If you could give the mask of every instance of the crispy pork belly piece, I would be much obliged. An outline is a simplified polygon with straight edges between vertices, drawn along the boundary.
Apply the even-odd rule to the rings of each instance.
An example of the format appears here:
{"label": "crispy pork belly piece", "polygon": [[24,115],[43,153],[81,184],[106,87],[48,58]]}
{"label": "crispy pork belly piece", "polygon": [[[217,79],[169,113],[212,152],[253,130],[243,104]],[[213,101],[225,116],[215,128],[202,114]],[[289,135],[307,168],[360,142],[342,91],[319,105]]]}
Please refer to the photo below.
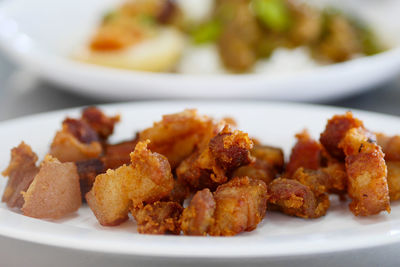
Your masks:
{"label": "crispy pork belly piece", "polygon": [[163,156],[157,153],[152,153],[147,147],[148,141],[144,142],[139,142],[136,146],[135,150],[131,154],[131,165],[124,165],[114,170],[108,169],[106,173],[97,176],[91,191],[86,195],[86,199],[90,207],[98,220],[100,224],[108,226],[117,225],[128,219],[129,208],[133,205],[134,208],[142,206],[145,203],[151,203],[159,200],[168,195],[173,187],[173,178],[168,160]]}
{"label": "crispy pork belly piece", "polygon": [[102,148],[97,133],[86,123],[80,120],[68,118],[63,121],[62,130],[58,131],[55,136],[51,145],[50,154],[55,157],[62,162],[72,162],[90,159],[99,157],[102,152]]}
{"label": "crispy pork belly piece", "polygon": [[129,198],[135,207],[142,204],[143,202],[150,203],[157,201],[168,195],[174,187],[174,179],[171,172],[171,168],[167,158],[164,156],[156,152],[152,152],[147,147],[150,142],[148,139],[147,141],[137,143],[135,150],[131,154],[131,163],[134,174],[133,176],[127,176],[124,182]]}
{"label": "crispy pork belly piece", "polygon": [[268,187],[268,194],[269,196],[268,203],[274,205],[273,208],[275,208],[290,216],[295,216],[303,218],[317,218],[325,215],[330,204],[329,199],[327,194],[319,194],[318,196],[307,186],[302,184],[297,180],[282,178],[278,178],[271,182]]}
{"label": "crispy pork belly piece", "polygon": [[2,198],[2,202],[6,202],[8,207],[13,208],[15,207],[20,208],[24,205],[24,200],[21,192],[26,191],[36,175],[39,171],[39,169],[36,165],[38,158],[36,154],[32,151],[30,146],[22,142],[19,146],[12,149],[11,152],[11,158],[8,168],[2,172],[2,176],[8,176],[9,178],[5,189]]}
{"label": "crispy pork belly piece", "polygon": [[134,150],[137,143],[138,142],[136,138],[133,140],[126,141],[116,144],[105,144],[104,147],[104,154],[101,158],[105,165],[107,169],[115,169],[125,164],[129,164],[130,162],[130,153]]}
{"label": "crispy pork belly piece", "polygon": [[280,148],[270,146],[262,145],[254,145],[253,149],[251,151],[251,155],[257,159],[265,162],[271,165],[274,169],[276,173],[278,173],[282,172],[284,165],[284,157],[283,150]]}
{"label": "crispy pork belly piece", "polygon": [[106,170],[104,163],[99,159],[90,159],[88,160],[75,162],[77,169],[79,177],[80,187],[83,201],[84,199],[85,201],[85,196],[91,189],[95,180],[96,176],[100,174],[105,172]]}
{"label": "crispy pork belly piece", "polygon": [[220,185],[214,194],[214,198],[216,203],[216,208],[214,214],[214,221],[208,233],[213,236],[232,236],[244,231],[250,231],[254,230],[265,215],[267,204],[267,187],[264,182],[260,180],[256,180],[246,177],[237,177],[222,185]]}
{"label": "crispy pork belly piece", "polygon": [[180,228],[179,219],[181,215],[183,209],[181,205],[175,202],[162,202],[158,201],[151,204],[147,204],[142,208],[137,208],[132,210],[132,214],[137,222],[138,227],[137,229],[140,234],[155,234],[159,235],[166,234],[172,234],[179,235],[181,230]]}
{"label": "crispy pork belly piece", "polygon": [[86,201],[101,225],[106,226],[112,226],[117,225],[127,220],[130,206],[129,198],[123,183],[126,177],[130,177],[135,175],[133,168],[130,166],[123,165],[115,170],[108,169],[106,173],[98,175],[96,178],[92,188],[86,195]]}
{"label": "crispy pork belly piece", "polygon": [[376,144],[374,135],[363,128],[363,127],[349,129],[339,145],[339,148],[343,149],[346,156],[345,160],[348,179],[348,193],[352,200],[350,204],[350,209],[354,215],[369,216],[384,211],[390,212],[389,191],[387,181],[387,169],[383,153],[380,147]]}
{"label": "crispy pork belly piece", "polygon": [[174,169],[180,162],[186,158],[197,148],[201,148],[207,145],[210,139],[217,134],[220,128],[220,125],[215,123],[212,119],[206,116],[202,116],[198,115],[196,110],[187,110],[174,114],[164,115],[161,121],[156,123],[151,127],[139,133],[139,140],[142,141],[149,139],[151,142],[148,149],[166,156],[170,163],[172,169]]}
{"label": "crispy pork belly piece", "polygon": [[27,191],[23,193],[24,203],[22,210],[24,215],[37,218],[44,218],[57,219],[78,210],[81,205],[81,195],[79,181],[79,176],[75,164],[71,162],[66,163],[62,163],[48,155],[45,158],[41,165],[39,172],[34,178]]}
{"label": "crispy pork belly piece", "polygon": [[377,140],[378,145],[380,145],[385,155],[385,160],[392,161],[400,161],[400,137],[399,135],[391,136],[387,136],[381,133],[377,133],[379,134],[376,134]]}
{"label": "crispy pork belly piece", "polygon": [[363,122],[352,116],[354,115],[350,112],[345,113],[347,114],[341,115],[336,115],[329,119],[325,129],[323,133],[321,133],[320,138],[321,143],[329,154],[333,157],[337,159],[342,161],[345,159],[345,155],[342,149],[338,146],[339,144],[346,134],[348,130],[352,128],[363,127]]}
{"label": "crispy pork belly piece", "polygon": [[223,130],[210,140],[208,146],[202,152],[198,151],[192,154],[190,157],[183,161],[176,171],[179,180],[185,181],[185,182],[194,189],[201,189],[205,187],[210,187],[212,188],[219,184],[225,183],[232,171],[241,166],[248,164],[254,160],[250,153],[253,146],[253,143],[246,133],[237,130],[232,131],[228,125]]}
{"label": "crispy pork belly piece", "polygon": [[95,107],[88,107],[83,110],[82,115],[82,120],[88,124],[97,134],[101,140],[107,140],[108,137],[113,133],[115,124],[120,121],[120,116],[118,115],[111,117],[106,116],[101,110]]}
{"label": "crispy pork belly piece", "polygon": [[191,193],[190,189],[187,184],[183,181],[176,179],[174,179],[174,184],[173,188],[167,196],[162,199],[162,201],[169,201],[176,202],[182,205],[185,200],[185,199],[189,197]]}
{"label": "crispy pork belly piece", "polygon": [[268,185],[276,176],[282,172],[284,165],[284,157],[282,149],[269,146],[255,145],[251,151],[251,154],[256,160],[248,165],[246,165],[238,168],[233,172],[232,177],[240,177],[247,176],[253,179],[259,179],[263,181]]}
{"label": "crispy pork belly piece", "polygon": [[388,174],[387,179],[389,191],[390,200],[393,201],[400,199],[400,161],[386,161]]}
{"label": "crispy pork belly piece", "polygon": [[301,167],[308,169],[316,170],[320,167],[321,163],[321,159],[322,147],[320,143],[312,139],[309,134],[305,129],[302,133],[296,134],[297,142],[292,149],[289,161],[286,167],[286,176],[291,177],[298,168]]}
{"label": "crispy pork belly piece", "polygon": [[275,177],[276,173],[271,165],[264,161],[260,160],[256,158],[256,160],[250,164],[238,168],[233,172],[232,177],[240,177],[247,176],[253,179],[261,180],[263,181],[268,185]]}
{"label": "crispy pork belly piece", "polygon": [[292,179],[296,180],[303,184],[307,186],[313,191],[316,196],[326,193],[335,193],[343,196],[346,192],[347,176],[344,164],[340,163],[335,163],[329,165],[326,167],[315,170],[305,169],[301,167],[297,169],[295,173],[293,174]]}
{"label": "crispy pork belly piece", "polygon": [[214,218],[213,218],[216,205],[213,195],[210,190],[207,188],[196,193],[190,202],[189,206],[185,208],[180,219],[181,227],[184,235],[192,235],[203,236],[207,235],[210,227],[214,222]]}

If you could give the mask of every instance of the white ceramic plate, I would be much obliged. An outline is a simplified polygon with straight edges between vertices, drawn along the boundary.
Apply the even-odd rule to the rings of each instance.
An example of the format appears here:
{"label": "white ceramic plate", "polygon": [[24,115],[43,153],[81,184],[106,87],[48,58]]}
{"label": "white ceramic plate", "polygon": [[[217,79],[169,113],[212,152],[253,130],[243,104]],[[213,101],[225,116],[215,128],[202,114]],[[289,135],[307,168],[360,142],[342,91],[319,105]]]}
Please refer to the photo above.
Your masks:
{"label": "white ceramic plate", "polygon": [[[131,220],[117,227],[101,227],[90,210],[84,206],[76,214],[58,221],[46,221],[26,217],[8,209],[4,203],[0,203],[0,235],[52,246],[105,253],[133,256],[140,256],[186,258],[265,258],[314,255],[322,253],[344,252],[352,250],[386,245],[400,242],[400,203],[393,204],[391,214],[383,214],[366,218],[355,218],[347,207],[347,203],[340,203],[333,197],[332,206],[325,217],[313,220],[305,220],[267,211],[265,218],[255,231],[231,237],[154,236],[136,234],[135,225]],[[294,134],[307,127],[315,138],[322,131],[328,117],[346,110],[326,107],[262,102],[239,102],[227,105],[226,103],[178,102],[149,102],[141,103],[112,105],[103,107],[109,115],[118,112],[122,114],[122,121],[116,130],[114,141],[130,137],[136,131],[152,125],[153,121],[159,120],[162,114],[181,111],[185,108],[198,108],[202,114],[208,114],[219,118],[228,115],[237,119],[240,128],[265,143],[283,147],[287,155],[294,142]],[[79,115],[79,110],[67,110],[27,117],[11,121],[0,123],[0,169],[4,169],[9,161],[10,149],[22,140],[29,143],[42,159],[55,133],[64,117]],[[366,126],[375,131],[384,131],[389,134],[399,132],[400,118],[371,113],[356,111],[355,115],[364,120]],[[0,188],[4,188],[6,180],[1,178]]]}
{"label": "white ceramic plate", "polygon": [[114,69],[77,62],[69,58],[76,48],[84,44],[106,10],[122,0],[57,0],[5,0],[0,3],[0,48],[14,61],[43,78],[73,92],[97,98],[112,100],[122,100],[142,98],[230,98],[247,99],[251,98],[297,100],[329,100],[354,94],[374,87],[392,78],[400,71],[400,51],[399,46],[400,25],[396,23],[400,9],[400,1],[392,0],[385,1],[385,5],[381,5],[380,1],[332,1],[349,9],[356,7],[356,11],[369,20],[373,25],[386,31],[386,35],[395,48],[379,55],[357,59],[345,63],[322,67],[301,72],[289,73],[282,75],[253,74],[241,75],[202,75],[160,74]]}

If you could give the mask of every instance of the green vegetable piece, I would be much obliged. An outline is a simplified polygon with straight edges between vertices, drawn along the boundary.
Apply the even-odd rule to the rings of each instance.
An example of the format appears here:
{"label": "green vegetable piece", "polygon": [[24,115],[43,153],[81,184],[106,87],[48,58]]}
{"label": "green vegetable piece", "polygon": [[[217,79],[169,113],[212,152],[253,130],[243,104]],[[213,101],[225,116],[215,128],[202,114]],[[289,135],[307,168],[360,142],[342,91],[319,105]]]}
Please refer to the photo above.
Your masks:
{"label": "green vegetable piece", "polygon": [[218,38],[220,34],[222,29],[221,24],[219,21],[215,20],[211,20],[211,21],[205,23],[199,26],[191,32],[191,36],[194,43],[197,44],[202,44],[216,41]]}
{"label": "green vegetable piece", "polygon": [[138,17],[139,23],[143,24],[141,25],[146,25],[151,26],[157,24],[156,19],[154,16],[147,14],[140,14]]}
{"label": "green vegetable piece", "polygon": [[252,7],[257,18],[267,27],[276,32],[282,32],[287,31],[290,27],[292,23],[292,18],[289,10],[284,1],[280,0],[252,0]]}

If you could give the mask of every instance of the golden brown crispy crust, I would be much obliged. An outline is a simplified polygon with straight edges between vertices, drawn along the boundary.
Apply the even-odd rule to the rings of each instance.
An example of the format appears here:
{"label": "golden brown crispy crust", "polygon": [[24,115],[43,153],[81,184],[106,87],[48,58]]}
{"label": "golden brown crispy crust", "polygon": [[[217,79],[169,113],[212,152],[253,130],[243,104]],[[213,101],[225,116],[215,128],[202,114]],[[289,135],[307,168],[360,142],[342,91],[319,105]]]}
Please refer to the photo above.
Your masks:
{"label": "golden brown crispy crust", "polygon": [[118,115],[111,117],[106,116],[101,110],[95,107],[88,107],[83,110],[82,115],[82,121],[86,122],[97,134],[100,139],[104,141],[105,140],[113,133],[115,124],[120,121],[120,116]]}
{"label": "golden brown crispy crust", "polygon": [[376,134],[377,140],[378,145],[380,145],[385,155],[385,160],[390,161],[400,161],[400,136],[398,135],[392,136],[388,136],[381,133],[377,133],[379,134]]}
{"label": "golden brown crispy crust", "polygon": [[335,158],[339,160],[343,161],[345,157],[343,150],[339,148],[339,144],[346,134],[349,129],[359,127],[364,127],[363,122],[352,116],[354,115],[350,112],[348,112],[343,115],[336,115],[329,119],[325,129],[323,133],[321,133],[320,138],[321,143],[329,154]]}
{"label": "golden brown crispy crust", "polygon": [[157,201],[168,195],[173,188],[174,184],[174,180],[171,172],[171,168],[167,158],[164,156],[155,152],[151,152],[147,147],[150,142],[148,139],[147,141],[137,143],[135,150],[131,154],[131,165],[133,169],[133,176],[126,177],[124,184],[128,193],[128,197],[132,202],[134,206],[141,205],[143,202],[150,203]]}
{"label": "golden brown crispy crust", "polygon": [[130,162],[130,153],[134,150],[137,143],[137,138],[135,138],[135,139],[118,143],[116,144],[105,144],[104,147],[104,153],[101,157],[102,162],[106,165],[106,169],[115,169],[125,164],[129,164]]}
{"label": "golden brown crispy crust", "polygon": [[123,165],[115,170],[108,169],[106,173],[98,175],[96,178],[92,188],[86,195],[86,201],[101,225],[106,226],[111,226],[118,225],[128,219],[128,215],[130,203],[124,184],[124,180],[128,177],[133,176],[134,172],[132,166]]}
{"label": "golden brown crispy crust", "polygon": [[75,162],[76,167],[78,172],[81,191],[83,201],[85,198],[86,193],[90,191],[92,187],[96,177],[98,175],[105,172],[107,170],[103,162],[99,159],[90,159],[88,160]]}
{"label": "golden brown crispy crust", "polygon": [[213,218],[216,205],[213,195],[210,190],[207,188],[197,192],[192,199],[188,207],[184,209],[184,210],[180,219],[181,228],[185,236],[186,235],[192,235],[203,236],[207,235],[210,227],[214,222],[214,218]]}
{"label": "golden brown crispy crust", "polygon": [[169,201],[176,202],[182,205],[183,205],[184,200],[190,196],[191,192],[189,186],[183,181],[176,179],[174,179],[174,184],[173,188],[167,196],[161,199],[163,201]]}
{"label": "golden brown crispy crust", "polygon": [[79,209],[81,205],[81,195],[79,182],[79,178],[75,164],[70,162],[68,163],[62,163],[48,155],[42,163],[39,171],[30,185],[27,191],[23,194],[24,200],[24,204],[21,210],[24,215],[37,218],[46,218],[57,219],[62,217]]}
{"label": "golden brown crispy crust", "polygon": [[210,139],[218,133],[220,126],[207,116],[199,116],[196,110],[186,110],[177,114],[164,115],[161,121],[156,123],[151,127],[139,133],[139,140],[143,141],[148,139],[152,142],[149,145],[149,149],[153,151],[161,154],[167,157],[173,170],[180,162],[186,158],[197,148],[201,149],[207,145]]}
{"label": "golden brown crispy crust", "polygon": [[90,207],[94,213],[100,224],[110,226],[119,224],[128,219],[129,208],[141,207],[145,203],[151,203],[159,200],[168,195],[172,189],[174,181],[168,161],[165,157],[157,153],[151,152],[147,147],[148,142],[139,142],[136,146],[135,150],[130,154],[131,158],[131,165],[124,165],[114,170],[108,169],[106,173],[97,176],[91,191],[86,194],[86,199]]}
{"label": "golden brown crispy crust", "polygon": [[375,143],[373,134],[361,127],[348,130],[346,134],[339,144],[339,148],[343,149],[346,156],[346,167],[348,178],[348,193],[352,200],[350,207],[351,211],[356,215],[366,216],[376,214],[382,211],[386,211],[390,212],[389,193],[387,181],[387,170],[383,153],[380,147]]}
{"label": "golden brown crispy crust", "polygon": [[387,179],[389,191],[390,200],[393,201],[400,199],[400,161],[386,161],[388,174]]}
{"label": "golden brown crispy crust", "polygon": [[251,151],[251,155],[257,159],[267,163],[274,169],[275,173],[280,173],[283,171],[284,163],[285,165],[284,158],[284,154],[282,149],[275,147],[264,145],[257,144],[259,145],[254,145],[253,149]]}
{"label": "golden brown crispy crust", "polygon": [[68,118],[63,122],[62,130],[58,131],[55,136],[51,145],[49,154],[55,157],[62,162],[72,162],[90,159],[99,157],[102,152],[102,148],[97,134],[89,125],[82,121]]}
{"label": "golden brown crispy crust", "polygon": [[2,172],[2,176],[8,176],[9,178],[5,189],[2,198],[2,202],[6,202],[8,207],[13,208],[15,207],[20,208],[24,205],[24,200],[21,192],[26,191],[36,175],[39,171],[39,169],[36,165],[36,162],[38,159],[37,155],[31,150],[31,147],[23,142],[19,146],[12,149],[11,152],[11,159],[7,169]]}
{"label": "golden brown crispy crust", "polygon": [[183,209],[181,205],[175,202],[162,202],[158,201],[151,204],[146,205],[142,208],[136,208],[131,210],[132,214],[137,222],[138,227],[137,229],[139,233],[144,234],[155,234],[159,235],[164,234],[172,234],[179,235],[181,230],[180,228],[179,219],[181,215]]}
{"label": "golden brown crispy crust", "polygon": [[228,125],[223,130],[211,139],[207,147],[202,151],[197,151],[182,162],[176,171],[179,180],[186,182],[192,189],[197,190],[207,187],[213,189],[218,185],[226,182],[232,171],[241,166],[248,164],[254,160],[250,155],[250,151],[253,146],[253,144],[247,134],[237,130],[233,132]]}
{"label": "golden brown crispy crust", "polygon": [[291,177],[298,168],[301,167],[308,169],[316,170],[320,167],[321,163],[321,158],[322,148],[321,144],[311,138],[306,129],[302,133],[296,134],[297,142],[292,149],[289,161],[286,167],[285,177]]}
{"label": "golden brown crispy crust", "polygon": [[214,222],[209,230],[209,234],[215,236],[232,236],[244,231],[250,231],[254,230],[265,215],[267,204],[267,187],[264,182],[260,180],[256,180],[246,177],[237,177],[218,187],[214,194],[214,198],[216,203],[216,208],[214,214]]}
{"label": "golden brown crispy crust", "polygon": [[307,186],[302,184],[297,180],[282,178],[278,178],[271,182],[268,187],[268,194],[269,196],[268,203],[273,205],[277,209],[288,215],[309,219],[307,218],[317,218],[325,215],[330,204],[328,194],[320,194],[321,190],[322,189],[316,188],[317,195]]}

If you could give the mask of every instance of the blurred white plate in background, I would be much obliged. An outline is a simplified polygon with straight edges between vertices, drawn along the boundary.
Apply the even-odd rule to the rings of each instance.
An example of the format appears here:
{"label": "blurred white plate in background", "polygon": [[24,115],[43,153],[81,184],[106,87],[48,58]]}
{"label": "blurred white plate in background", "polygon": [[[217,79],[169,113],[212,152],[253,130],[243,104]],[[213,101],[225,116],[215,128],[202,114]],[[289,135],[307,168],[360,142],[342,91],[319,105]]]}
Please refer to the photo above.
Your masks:
{"label": "blurred white plate in background", "polygon": [[400,50],[399,46],[400,27],[397,15],[400,11],[400,1],[386,0],[384,6],[381,1],[333,1],[338,5],[345,5],[348,10],[356,7],[358,13],[367,18],[373,26],[384,30],[387,38],[396,43],[395,48],[375,56],[356,59],[348,62],[285,74],[256,74],[234,75],[225,74],[207,75],[160,73],[153,73],[116,69],[86,64],[72,60],[70,56],[77,47],[85,43],[105,12],[118,4],[122,0],[57,0],[7,0],[0,3],[0,47],[13,61],[42,78],[70,91],[100,99],[115,100],[154,98],[193,98],[280,99],[295,101],[308,101],[329,100],[354,94],[374,87],[393,78],[400,70]]}

